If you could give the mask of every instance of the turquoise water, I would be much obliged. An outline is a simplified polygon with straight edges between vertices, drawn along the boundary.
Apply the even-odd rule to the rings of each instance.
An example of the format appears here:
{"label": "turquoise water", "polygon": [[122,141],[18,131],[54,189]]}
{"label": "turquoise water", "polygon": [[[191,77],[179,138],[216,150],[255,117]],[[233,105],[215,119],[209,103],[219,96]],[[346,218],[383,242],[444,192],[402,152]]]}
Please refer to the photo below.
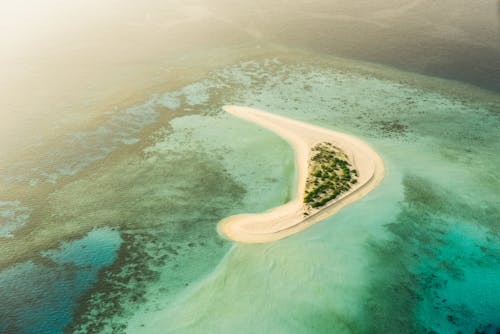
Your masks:
{"label": "turquoise water", "polygon": [[0,279],[0,297],[2,301],[0,308],[0,333],[37,333],[44,334],[63,333],[63,329],[72,319],[73,306],[85,292],[91,288],[98,278],[98,271],[104,267],[111,264],[116,258],[116,253],[122,241],[118,231],[109,229],[92,230],[83,239],[64,243],[57,249],[52,249],[44,252],[39,259],[18,264],[1,272]]}
{"label": "turquoise water", "polygon": [[[226,76],[244,86],[241,95],[229,102],[260,108],[321,125],[361,135],[375,146],[385,159],[388,167],[388,175],[380,187],[365,199],[306,231],[285,240],[265,245],[235,246],[215,271],[207,278],[154,311],[137,313],[129,322],[127,332],[221,333],[257,331],[279,333],[330,332],[471,332],[477,330],[494,333],[499,327],[500,305],[498,299],[499,284],[495,279],[500,272],[496,221],[499,217],[495,198],[499,179],[494,167],[498,149],[498,115],[480,103],[472,106],[461,99],[374,77],[302,68],[267,75],[260,64],[246,64]],[[265,193],[258,189],[251,190],[258,197]],[[253,89],[262,78],[267,79],[260,87]]]}
{"label": "turquoise water", "polygon": [[[499,305],[495,293],[486,298],[487,291],[498,291],[499,285],[492,279],[499,274],[498,243],[494,237],[485,238],[484,234],[498,234],[495,224],[498,214],[494,201],[498,188],[489,182],[499,180],[494,170],[498,119],[494,112],[480,102],[472,106],[463,100],[392,81],[359,75],[314,70],[302,69],[269,75],[259,64],[244,64],[239,68],[226,71],[225,76],[244,87],[240,96],[229,102],[252,106],[367,137],[384,157],[388,166],[388,174],[382,185],[367,198],[299,235],[268,245],[236,246],[210,276],[171,301],[160,304],[152,311],[140,311],[129,322],[127,332],[192,332],[254,332],[256,328],[265,332],[422,332],[429,331],[446,332],[482,330],[493,333],[498,327]],[[257,89],[251,89],[263,78],[267,80]],[[266,192],[253,189],[257,198]],[[487,275],[478,276],[484,269]],[[462,192],[453,191],[457,186]],[[456,259],[458,253],[463,261]]]}
{"label": "turquoise water", "polygon": [[[500,97],[459,84],[336,59],[281,59],[275,58],[242,63],[212,72],[205,80],[155,98],[155,104],[167,108],[155,113],[187,111],[147,136],[136,150],[53,192],[48,199],[55,217],[64,217],[66,226],[113,226],[104,230],[95,230],[82,240],[63,244],[59,249],[40,253],[40,262],[25,262],[0,272],[2,294],[12,299],[19,292],[16,275],[45,277],[54,286],[43,286],[42,304],[56,307],[49,317],[41,306],[37,324],[43,323],[68,332],[135,333],[411,333],[496,332],[500,327],[500,244],[499,240],[500,156]],[[237,245],[223,239],[215,232],[218,220],[239,212],[260,212],[288,201],[294,192],[294,155],[287,143],[268,131],[223,113],[220,108],[225,104],[247,105],[358,136],[371,144],[386,161],[387,175],[381,185],[366,197],[303,232],[271,244]],[[30,333],[36,325],[26,321],[32,304],[26,303],[0,313],[10,320],[4,331]],[[39,293],[40,281],[35,281],[32,289],[22,288],[31,299]],[[89,255],[80,248],[100,250]],[[66,269],[46,270],[48,260],[53,267]],[[77,283],[78,289],[60,288]]]}

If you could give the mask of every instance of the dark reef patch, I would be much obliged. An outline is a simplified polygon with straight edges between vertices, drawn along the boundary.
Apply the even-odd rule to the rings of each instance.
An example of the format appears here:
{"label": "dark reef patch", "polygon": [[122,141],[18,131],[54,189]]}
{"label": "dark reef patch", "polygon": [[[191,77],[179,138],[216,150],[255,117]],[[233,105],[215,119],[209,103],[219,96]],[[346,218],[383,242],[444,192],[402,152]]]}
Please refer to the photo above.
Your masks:
{"label": "dark reef patch", "polygon": [[[475,328],[484,329],[484,322],[494,324],[497,319],[493,319],[495,302],[482,306],[482,301],[470,297],[464,298],[459,297],[464,288],[482,283],[469,278],[470,273],[500,267],[500,246],[491,235],[499,232],[491,229],[491,221],[500,221],[500,213],[493,208],[486,210],[472,206],[460,201],[449,192],[430,183],[423,178],[413,175],[404,177],[405,199],[395,221],[386,226],[393,238],[389,242],[369,244],[374,256],[373,266],[385,269],[375,274],[366,307],[367,323],[371,325],[367,332],[418,333],[470,332]],[[494,333],[495,326],[491,325],[487,333]],[[475,233],[462,233],[471,230]]]}
{"label": "dark reef patch", "polygon": [[397,120],[392,120],[390,121],[386,120],[376,121],[373,123],[375,127],[380,132],[386,136],[387,137],[402,137],[406,135],[408,130],[408,126],[404,124],[400,121],[396,119]]}
{"label": "dark reef patch", "polygon": [[[121,233],[123,240],[117,259],[113,264],[100,272],[98,281],[94,288],[81,299],[79,308],[75,310],[73,323],[65,328],[66,333],[98,333],[105,329],[114,333],[123,333],[126,326],[126,317],[146,301],[148,289],[156,289],[156,293],[173,293],[188,285],[218,263],[229,247],[229,243],[219,238],[215,230],[215,225],[241,200],[245,190],[224,173],[220,164],[201,154],[193,152],[185,152],[181,154],[173,154],[168,157],[169,163],[164,165],[163,178],[156,178],[154,174],[149,176],[151,188],[142,200],[136,193],[136,199],[130,198],[129,208],[122,211]],[[170,195],[155,199],[155,189],[159,190],[158,183],[173,190]],[[163,279],[164,284],[160,287],[151,287],[152,282],[160,280],[162,276],[171,276],[173,280]],[[134,182],[138,182],[146,175],[136,175]],[[187,197],[196,197],[196,202],[191,199],[182,201]],[[189,273],[190,277],[181,277],[184,273]],[[189,203],[198,203],[198,206],[186,205]],[[203,170],[202,174],[197,171]]]}

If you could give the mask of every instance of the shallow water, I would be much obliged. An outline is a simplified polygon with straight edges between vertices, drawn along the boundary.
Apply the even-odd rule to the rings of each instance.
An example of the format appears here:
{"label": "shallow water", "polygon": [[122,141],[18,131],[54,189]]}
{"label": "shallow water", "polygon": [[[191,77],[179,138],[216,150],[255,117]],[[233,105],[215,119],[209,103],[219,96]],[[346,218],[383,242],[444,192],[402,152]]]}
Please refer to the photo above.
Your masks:
{"label": "shallow water", "polygon": [[[159,300],[150,304],[148,311],[141,310],[130,321],[126,332],[173,332],[188,333],[253,332],[257,331],[282,333],[301,332],[470,332],[477,330],[493,333],[500,327],[498,295],[500,285],[494,278],[500,273],[498,233],[498,173],[495,169],[498,159],[498,110],[489,108],[481,102],[463,101],[461,96],[450,96],[389,80],[381,80],[375,77],[300,66],[289,69],[284,66],[266,76],[266,66],[246,64],[226,75],[246,88],[232,102],[253,106],[359,135],[370,142],[386,160],[388,173],[381,186],[364,199],[302,233],[275,243],[263,245],[235,246],[211,275],[169,302]],[[262,77],[268,79],[257,89],[247,88],[257,86]],[[265,192],[249,189],[257,198]]]}
{"label": "shallow water", "polygon": [[[128,188],[127,183],[134,182],[130,192],[121,195],[122,204],[105,208],[110,216],[99,215],[113,220],[115,210],[128,221],[121,224],[127,246],[121,257],[88,295],[71,328],[84,332],[91,330],[139,332],[157,332],[159,328],[168,332],[231,332],[242,329],[278,332],[440,331],[496,330],[499,306],[494,295],[485,292],[498,290],[498,284],[493,278],[498,275],[497,208],[494,201],[498,192],[498,174],[495,170],[498,114],[488,101],[469,101],[460,96],[450,96],[385,78],[333,69],[318,65],[291,65],[274,60],[240,65],[213,75],[224,84],[239,88],[225,94],[222,103],[238,103],[261,108],[361,136],[376,148],[387,162],[388,174],[382,185],[366,198],[304,232],[273,244],[230,247],[215,234],[217,220],[236,212],[261,211],[289,200],[293,187],[293,160],[291,150],[283,141],[266,131],[223,114],[204,97],[204,114],[175,118],[166,129],[157,131],[152,144],[143,149],[144,155],[106,169],[88,179],[67,186],[53,197],[59,201],[86,193],[93,183],[117,184],[110,189]],[[89,203],[74,207],[81,222],[95,217],[84,217],[89,206],[113,198],[114,194],[93,193]],[[138,198],[143,199],[135,207],[126,208]],[[213,269],[230,248],[222,263]]]}
{"label": "shallow water", "polygon": [[[499,280],[500,270],[499,226],[500,164],[500,97],[466,85],[405,73],[374,65],[316,55],[269,50],[274,56],[228,65],[191,84],[150,97],[136,107],[113,113],[101,128],[68,136],[81,144],[73,153],[71,142],[58,156],[62,161],[33,170],[31,166],[3,171],[9,182],[36,188],[46,183],[59,185],[41,203],[25,203],[13,198],[0,202],[3,260],[11,266],[0,271],[0,294],[5,302],[0,310],[1,331],[12,333],[100,332],[105,333],[204,333],[261,332],[284,333],[472,332],[476,330],[494,333],[500,328]],[[294,162],[292,149],[275,134],[222,113],[223,104],[246,105],[359,136],[373,146],[386,161],[387,174],[382,184],[365,198],[299,234],[271,244],[236,246],[216,233],[216,222],[229,215],[242,212],[260,212],[289,200],[294,191]],[[74,172],[75,178],[63,183],[58,178]],[[17,251],[23,250],[28,254],[16,261]],[[157,125],[144,134],[144,129],[153,123]]]}

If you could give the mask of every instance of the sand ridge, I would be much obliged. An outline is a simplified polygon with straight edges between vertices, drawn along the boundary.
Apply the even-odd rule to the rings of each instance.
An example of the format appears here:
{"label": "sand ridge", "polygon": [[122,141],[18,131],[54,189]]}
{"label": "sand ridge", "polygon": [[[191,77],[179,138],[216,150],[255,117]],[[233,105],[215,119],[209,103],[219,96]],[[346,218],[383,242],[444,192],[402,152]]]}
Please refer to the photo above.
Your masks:
{"label": "sand ridge", "polygon": [[[383,160],[368,144],[353,136],[312,125],[252,108],[237,106],[226,106],[222,108],[227,112],[235,116],[254,123],[273,131],[286,140],[294,147],[297,174],[297,187],[294,199],[283,205],[271,209],[263,213],[233,215],[222,220],[218,226],[219,233],[231,240],[243,243],[258,243],[269,242],[281,239],[301,231],[315,223],[337,212],[342,208],[362,198],[381,183],[385,172]],[[346,154],[359,174],[358,183],[352,186],[350,190],[309,216],[304,216],[306,207],[303,201],[308,173],[309,162],[312,148],[317,144],[322,142],[329,142],[340,148]]]}

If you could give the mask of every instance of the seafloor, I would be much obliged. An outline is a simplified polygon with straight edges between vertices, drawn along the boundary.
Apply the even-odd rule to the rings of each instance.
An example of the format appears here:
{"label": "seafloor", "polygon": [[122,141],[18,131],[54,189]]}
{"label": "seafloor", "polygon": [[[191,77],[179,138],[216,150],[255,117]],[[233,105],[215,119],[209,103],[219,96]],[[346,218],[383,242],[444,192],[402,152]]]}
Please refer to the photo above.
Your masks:
{"label": "seafloor", "polygon": [[[61,186],[40,197],[2,195],[0,205],[2,259],[0,263],[0,332],[5,333],[262,333],[470,333],[476,330],[491,334],[500,330],[500,205],[500,96],[464,84],[402,72],[384,67],[286,50],[272,52],[217,68],[185,86],[163,92],[125,110],[111,111],[96,129],[68,134],[55,153],[36,161],[25,161],[0,172],[2,183],[10,185],[10,195],[17,189],[32,189],[62,182]],[[220,107],[226,104],[246,105],[358,136],[373,146],[385,160],[387,175],[380,186],[363,199],[331,217],[294,236],[270,244],[238,245],[222,239],[215,230],[218,220],[239,212],[259,212],[288,201],[295,187],[293,150],[276,135],[224,113]]]}

